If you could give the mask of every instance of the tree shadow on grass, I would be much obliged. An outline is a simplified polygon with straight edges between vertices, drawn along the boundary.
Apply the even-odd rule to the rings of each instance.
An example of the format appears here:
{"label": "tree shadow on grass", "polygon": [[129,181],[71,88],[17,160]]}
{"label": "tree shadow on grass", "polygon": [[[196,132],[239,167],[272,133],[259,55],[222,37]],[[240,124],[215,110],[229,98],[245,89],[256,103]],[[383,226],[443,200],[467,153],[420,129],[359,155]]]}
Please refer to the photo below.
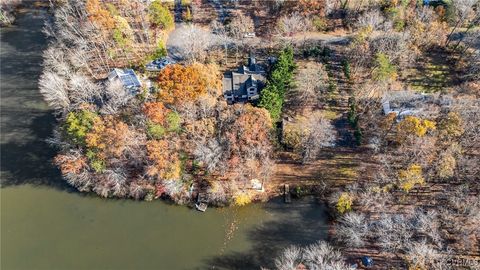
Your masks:
{"label": "tree shadow on grass", "polygon": [[276,219],[265,223],[248,232],[248,238],[253,244],[251,249],[245,252],[232,252],[211,258],[207,259],[203,268],[196,269],[259,269],[262,267],[274,268],[274,258],[285,248],[291,245],[298,245],[302,246],[314,243],[319,240],[323,240],[327,239],[328,233],[328,223],[329,217],[325,207],[309,199],[303,199],[299,201],[294,201],[290,204],[284,204],[280,197],[264,206]]}
{"label": "tree shadow on grass", "polygon": [[444,91],[448,88],[454,87],[459,85],[461,81],[458,77],[459,72],[455,67],[455,61],[452,55],[443,48],[437,47],[439,48],[433,48],[423,55],[410,70],[408,74],[406,75],[405,80],[415,90],[422,92],[431,93]]}

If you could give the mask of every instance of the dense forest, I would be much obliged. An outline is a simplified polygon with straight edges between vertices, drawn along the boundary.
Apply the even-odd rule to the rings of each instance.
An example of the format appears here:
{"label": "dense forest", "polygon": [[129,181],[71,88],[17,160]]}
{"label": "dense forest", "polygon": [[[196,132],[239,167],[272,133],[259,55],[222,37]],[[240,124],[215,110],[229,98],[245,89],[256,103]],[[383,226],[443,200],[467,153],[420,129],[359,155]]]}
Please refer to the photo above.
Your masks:
{"label": "dense forest", "polygon": [[[276,269],[353,269],[357,258],[367,255],[375,259],[374,269],[478,269],[480,262],[480,98],[480,3],[476,0],[426,1],[344,1],[340,0],[258,1],[186,1],[63,0],[51,2],[52,17],[44,27],[51,43],[44,54],[44,72],[40,79],[41,93],[54,111],[59,123],[49,143],[59,151],[54,161],[67,182],[81,191],[94,192],[103,197],[131,198],[139,200],[168,199],[180,204],[192,204],[200,194],[207,194],[209,206],[243,205],[282,194],[285,183],[291,185],[291,196],[314,195],[329,206],[334,225],[328,242],[318,242],[305,247],[291,246],[275,259]],[[265,80],[257,101],[230,103],[224,97],[222,74],[245,65],[254,54],[263,68]],[[137,73],[142,86],[131,92],[118,80],[106,79],[115,68],[129,68]],[[172,62],[156,71],[147,70],[147,63],[168,57]],[[251,183],[259,183],[262,189],[253,188]]]}

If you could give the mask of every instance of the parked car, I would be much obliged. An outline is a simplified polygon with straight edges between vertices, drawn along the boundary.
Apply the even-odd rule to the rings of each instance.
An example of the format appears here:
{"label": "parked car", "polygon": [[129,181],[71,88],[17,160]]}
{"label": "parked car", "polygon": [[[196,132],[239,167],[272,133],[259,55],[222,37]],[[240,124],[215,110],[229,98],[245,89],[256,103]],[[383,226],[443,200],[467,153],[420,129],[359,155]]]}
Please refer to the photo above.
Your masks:
{"label": "parked car", "polygon": [[149,63],[146,64],[146,70],[151,71],[159,71],[171,64],[175,64],[173,63],[175,62],[167,58],[160,58],[154,60]]}
{"label": "parked car", "polygon": [[254,32],[247,32],[245,33],[244,33],[243,37],[246,38],[254,38],[256,36]]}

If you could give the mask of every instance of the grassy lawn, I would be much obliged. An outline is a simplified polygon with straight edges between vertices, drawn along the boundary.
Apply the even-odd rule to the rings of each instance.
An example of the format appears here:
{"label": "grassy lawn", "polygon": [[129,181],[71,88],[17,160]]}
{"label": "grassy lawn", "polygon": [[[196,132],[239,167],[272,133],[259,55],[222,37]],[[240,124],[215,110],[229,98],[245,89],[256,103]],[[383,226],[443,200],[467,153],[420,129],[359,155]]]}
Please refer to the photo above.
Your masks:
{"label": "grassy lawn", "polygon": [[443,91],[450,86],[450,83],[453,79],[448,66],[445,64],[436,64],[426,62],[428,63],[423,63],[423,65],[416,68],[409,69],[407,72],[407,82],[415,91],[428,93],[432,93],[436,92]]}
{"label": "grassy lawn", "polygon": [[415,66],[406,69],[403,75],[404,81],[415,91],[427,93],[433,93],[443,91],[447,91],[447,89],[455,85],[457,79],[454,74],[456,74],[454,65],[449,61],[449,56],[446,52],[437,50],[432,50],[416,61]]}

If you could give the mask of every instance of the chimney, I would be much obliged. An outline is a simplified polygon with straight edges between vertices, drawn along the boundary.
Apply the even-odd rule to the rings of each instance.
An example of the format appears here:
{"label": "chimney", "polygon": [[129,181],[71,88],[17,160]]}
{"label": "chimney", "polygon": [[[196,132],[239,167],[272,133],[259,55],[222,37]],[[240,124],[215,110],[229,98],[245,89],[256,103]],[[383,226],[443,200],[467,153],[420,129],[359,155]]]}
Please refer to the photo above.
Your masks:
{"label": "chimney", "polygon": [[255,68],[256,62],[255,56],[252,53],[249,57],[248,64],[250,69]]}

